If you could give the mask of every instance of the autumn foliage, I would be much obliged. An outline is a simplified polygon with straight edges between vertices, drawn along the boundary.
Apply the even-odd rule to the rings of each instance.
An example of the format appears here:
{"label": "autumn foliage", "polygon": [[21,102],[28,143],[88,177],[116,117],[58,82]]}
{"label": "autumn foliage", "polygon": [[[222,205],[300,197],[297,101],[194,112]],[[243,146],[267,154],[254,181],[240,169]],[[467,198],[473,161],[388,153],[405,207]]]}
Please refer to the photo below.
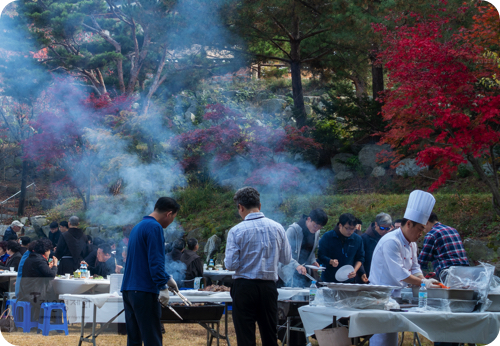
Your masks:
{"label": "autumn foliage", "polygon": [[182,166],[187,172],[199,170],[205,167],[214,170],[230,165],[244,165],[250,169],[246,172],[249,177],[244,184],[248,184],[272,187],[282,189],[287,189],[298,185],[298,176],[300,169],[290,163],[286,162],[287,155],[319,148],[319,144],[305,136],[309,128],[305,127],[298,129],[291,126],[279,127],[264,124],[258,120],[244,117],[242,114],[220,104],[213,104],[207,106],[204,116],[204,128],[193,130],[182,134],[176,137],[171,141],[171,145],[179,158]]}
{"label": "autumn foliage", "polygon": [[[422,165],[433,165],[441,172],[440,178],[429,188],[435,189],[447,181],[460,165],[469,162],[492,190],[497,209],[500,207],[500,198],[496,165],[495,147],[500,141],[500,86],[495,76],[500,76],[498,57],[486,48],[492,45],[494,39],[498,40],[498,31],[488,36],[486,41],[477,39],[478,27],[490,23],[493,11],[489,9],[476,17],[474,26],[470,29],[453,25],[454,14],[421,16],[413,13],[396,19],[396,27],[393,31],[382,25],[375,26],[375,30],[384,36],[386,46],[380,57],[384,62],[389,75],[389,86],[384,98],[383,117],[389,124],[387,131],[381,133],[384,142],[391,144],[393,148],[402,149],[407,153],[417,153],[417,162]],[[487,161],[493,166],[493,178],[488,177],[482,165]],[[487,20],[478,21],[486,14]],[[461,7],[460,11],[468,10]]]}

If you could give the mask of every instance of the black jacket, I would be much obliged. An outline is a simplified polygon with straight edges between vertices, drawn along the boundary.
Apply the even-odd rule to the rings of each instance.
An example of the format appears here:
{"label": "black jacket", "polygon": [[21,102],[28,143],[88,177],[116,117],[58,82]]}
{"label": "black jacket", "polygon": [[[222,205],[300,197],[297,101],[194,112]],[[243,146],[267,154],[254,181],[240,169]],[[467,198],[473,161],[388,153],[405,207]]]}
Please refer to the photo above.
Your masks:
{"label": "black jacket", "polygon": [[[67,232],[62,233],[57,244],[56,257],[61,261],[59,267],[59,274],[73,273],[75,271],[80,267],[80,263],[88,254],[87,238],[81,229],[74,228],[70,228]],[[64,257],[72,257],[70,258],[63,258]]]}
{"label": "black jacket", "polygon": [[378,243],[382,236],[375,230],[375,225],[373,222],[368,229],[361,236],[363,243],[365,254],[365,261],[363,265],[368,278],[370,273],[372,261],[373,253]]}
{"label": "black jacket", "polygon": [[62,233],[59,229],[57,232],[53,233],[50,231],[49,230],[49,235],[48,237],[51,241],[54,247],[57,247],[59,239]]}
{"label": "black jacket", "polygon": [[43,302],[50,302],[57,301],[58,298],[52,287],[52,281],[56,275],[57,267],[50,268],[46,259],[40,254],[34,253],[30,253],[23,266],[21,283],[20,287],[18,300],[31,302],[32,306],[39,308]]}
{"label": "black jacket", "polygon": [[10,267],[14,267],[15,269],[13,270],[18,271],[19,264],[22,257],[22,255],[20,252],[16,252],[7,260],[5,266],[0,266],[0,269],[3,269],[10,270]]}
{"label": "black jacket", "polygon": [[16,233],[13,229],[9,226],[6,230],[3,236],[3,241],[15,240],[19,238],[18,237]]}
{"label": "black jacket", "polygon": [[185,280],[191,280],[197,277],[203,277],[203,263],[200,257],[192,250],[187,249],[183,252],[180,260],[186,265],[186,269]]}
{"label": "black jacket", "polygon": [[85,261],[88,265],[88,269],[91,275],[99,275],[104,277],[105,279],[107,275],[115,274],[115,257],[111,256],[106,262],[99,262],[97,259],[97,250],[93,250],[85,259]]}

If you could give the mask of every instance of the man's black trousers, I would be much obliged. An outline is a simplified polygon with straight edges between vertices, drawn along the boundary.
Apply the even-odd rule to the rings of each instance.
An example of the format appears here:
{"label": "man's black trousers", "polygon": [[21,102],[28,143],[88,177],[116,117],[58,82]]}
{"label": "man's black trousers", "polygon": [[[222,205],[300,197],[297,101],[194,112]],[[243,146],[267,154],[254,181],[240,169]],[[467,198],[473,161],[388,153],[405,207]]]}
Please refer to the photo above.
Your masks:
{"label": "man's black trousers", "polygon": [[162,338],[160,322],[161,308],[158,298],[158,294],[148,292],[136,291],[122,291],[125,312],[127,335],[127,346],[142,346],[143,341],[145,346],[162,346]]}
{"label": "man's black trousers", "polygon": [[278,293],[275,281],[256,280],[240,279],[236,279],[231,289],[231,295],[233,302],[233,309],[232,311],[238,346],[256,346],[255,323],[258,324],[263,346],[277,346],[277,305]]}

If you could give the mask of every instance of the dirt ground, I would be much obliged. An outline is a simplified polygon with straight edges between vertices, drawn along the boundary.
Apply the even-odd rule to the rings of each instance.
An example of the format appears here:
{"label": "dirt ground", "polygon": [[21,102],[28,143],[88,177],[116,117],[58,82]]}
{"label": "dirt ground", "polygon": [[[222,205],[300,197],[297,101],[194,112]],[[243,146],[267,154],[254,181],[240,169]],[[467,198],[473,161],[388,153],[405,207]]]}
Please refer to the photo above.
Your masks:
{"label": "dirt ground", "polygon": [[[2,335],[10,344],[20,346],[51,346],[62,345],[77,346],[79,341],[80,327],[79,323],[69,327],[69,336],[52,331],[49,336],[43,336],[40,334],[35,334],[34,330],[30,333],[15,332],[9,333],[2,333]],[[165,324],[165,328],[166,332],[163,336],[163,345],[168,346],[172,345],[193,346],[202,346],[206,345],[206,330],[197,324]],[[102,346],[126,346],[126,336],[116,334],[114,331],[108,331],[97,337],[96,344]],[[232,346],[237,346],[233,323],[230,315],[229,320],[229,330],[230,342]],[[405,339],[404,346],[408,346],[413,345],[412,341],[413,333],[405,333]],[[422,346],[430,346],[434,344],[421,336]],[[310,339],[312,346],[319,346],[316,340]],[[260,338],[257,329],[257,345],[261,346]],[[227,345],[226,340],[221,340],[220,345],[223,346]],[[221,321],[221,332],[223,332],[224,317]],[[0,346],[4,346],[4,342],[0,338]],[[90,335],[90,328],[86,328],[86,332]],[[216,339],[211,345],[216,346]],[[88,343],[84,343],[83,346],[88,345]]]}

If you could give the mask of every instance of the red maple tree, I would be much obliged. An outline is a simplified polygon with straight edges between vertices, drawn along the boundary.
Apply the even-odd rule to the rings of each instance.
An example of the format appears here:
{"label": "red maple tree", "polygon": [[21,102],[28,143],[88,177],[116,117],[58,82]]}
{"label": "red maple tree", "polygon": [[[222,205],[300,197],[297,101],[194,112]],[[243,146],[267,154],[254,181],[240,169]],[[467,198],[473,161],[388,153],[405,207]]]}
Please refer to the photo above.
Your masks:
{"label": "red maple tree", "polygon": [[[469,163],[492,192],[494,209],[500,216],[500,195],[498,173],[499,162],[498,158],[500,137],[500,85],[495,77],[500,75],[498,58],[487,49],[493,41],[493,35],[486,41],[477,39],[477,32],[481,26],[491,22],[482,19],[481,13],[475,17],[475,24],[471,28],[457,27],[454,16],[443,6],[438,13],[425,16],[413,13],[396,18],[396,29],[390,30],[381,24],[373,27],[385,37],[386,48],[380,55],[388,72],[389,82],[382,110],[383,118],[389,122],[388,130],[381,134],[383,142],[409,153],[417,153],[417,163],[421,165],[433,165],[441,172],[439,179],[429,187],[431,191],[445,183],[461,164]],[[475,9],[462,8],[458,11],[470,11]],[[498,45],[498,30],[494,36]],[[491,9],[482,11],[491,15]],[[395,162],[403,155],[396,155]]]}
{"label": "red maple tree", "polygon": [[284,155],[301,152],[311,149],[317,149],[321,146],[306,135],[309,128],[305,127],[298,129],[292,126],[276,127],[264,124],[256,119],[248,118],[237,112],[220,104],[207,105],[207,110],[203,118],[207,127],[186,132],[173,138],[170,144],[186,172],[201,170],[205,167],[215,170],[225,166],[237,160],[243,160],[250,168],[248,178],[244,183],[286,190],[299,184],[298,177],[300,169],[284,160]]}

